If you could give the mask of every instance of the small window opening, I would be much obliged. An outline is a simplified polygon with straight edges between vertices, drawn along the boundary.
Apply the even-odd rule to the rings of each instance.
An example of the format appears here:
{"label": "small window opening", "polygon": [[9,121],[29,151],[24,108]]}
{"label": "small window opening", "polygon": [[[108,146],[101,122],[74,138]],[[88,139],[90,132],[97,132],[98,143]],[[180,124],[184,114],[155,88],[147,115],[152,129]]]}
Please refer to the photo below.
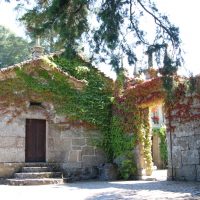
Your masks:
{"label": "small window opening", "polygon": [[40,102],[30,102],[30,106],[38,106],[42,107],[42,103]]}

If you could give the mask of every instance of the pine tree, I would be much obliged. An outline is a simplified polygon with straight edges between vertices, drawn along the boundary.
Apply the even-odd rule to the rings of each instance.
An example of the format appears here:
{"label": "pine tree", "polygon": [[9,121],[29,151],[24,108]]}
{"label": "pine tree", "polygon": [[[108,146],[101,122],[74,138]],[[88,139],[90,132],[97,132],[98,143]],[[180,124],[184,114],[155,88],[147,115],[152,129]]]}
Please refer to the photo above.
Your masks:
{"label": "pine tree", "polygon": [[[180,64],[180,59],[181,55],[180,46],[181,42],[179,36],[179,29],[169,21],[168,17],[159,12],[154,2],[150,0],[65,0],[38,0],[36,5],[32,10],[28,10],[22,17],[21,19],[25,24],[28,30],[33,34],[43,37],[53,31],[54,35],[54,45],[61,48],[65,48],[68,55],[72,55],[77,49],[83,41],[88,43],[90,45],[91,59],[97,59],[100,61],[108,62],[112,65],[116,72],[123,66],[121,57],[127,58],[128,63],[132,65],[136,63],[138,59],[137,48],[142,46],[145,50],[154,49],[158,63],[160,58],[163,58],[166,44],[168,45],[168,49],[171,49],[171,57],[174,63]],[[145,19],[152,20],[152,24],[146,24]],[[150,33],[150,38],[149,36],[149,31],[144,27],[148,27],[154,31]]]}

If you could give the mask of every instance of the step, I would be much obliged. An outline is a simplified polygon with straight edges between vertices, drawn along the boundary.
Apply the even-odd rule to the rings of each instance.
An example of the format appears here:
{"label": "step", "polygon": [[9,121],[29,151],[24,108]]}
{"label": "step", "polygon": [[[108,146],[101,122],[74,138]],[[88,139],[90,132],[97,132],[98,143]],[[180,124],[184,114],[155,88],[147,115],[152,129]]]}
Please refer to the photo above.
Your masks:
{"label": "step", "polygon": [[42,179],[8,179],[6,180],[7,184],[12,185],[17,185],[15,186],[20,185],[40,185],[55,184],[63,184],[63,179],[61,178],[44,178]]}
{"label": "step", "polygon": [[24,164],[26,165],[21,168],[21,172],[15,173],[14,174],[14,178],[12,179],[8,179],[6,180],[6,184],[13,185],[35,185],[54,184],[62,184],[63,182],[62,176],[62,172],[58,172],[59,170],[59,165],[54,163],[43,163],[36,162],[38,163],[26,163]]}
{"label": "step", "polygon": [[51,178],[60,178],[62,177],[62,173],[60,172],[32,172],[28,173],[30,172],[27,172],[23,173],[16,173],[14,174],[14,178],[21,179],[36,179]]}
{"label": "step", "polygon": [[49,165],[49,163],[41,162],[31,162],[29,163],[25,163],[25,167],[48,167]]}
{"label": "step", "polygon": [[22,172],[49,172],[50,170],[50,168],[48,167],[22,167]]}

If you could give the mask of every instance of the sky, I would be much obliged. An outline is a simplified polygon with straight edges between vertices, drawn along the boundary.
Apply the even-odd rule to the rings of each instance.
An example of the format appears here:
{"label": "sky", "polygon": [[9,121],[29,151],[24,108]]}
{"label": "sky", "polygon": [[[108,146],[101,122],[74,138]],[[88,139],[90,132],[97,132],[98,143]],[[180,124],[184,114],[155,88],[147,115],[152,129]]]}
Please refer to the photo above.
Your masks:
{"label": "sky", "polygon": [[[200,73],[200,61],[199,57],[200,39],[200,23],[199,25],[200,14],[199,10],[200,6],[200,1],[198,0],[155,0],[158,8],[161,12],[167,14],[169,17],[170,21],[180,28],[180,36],[182,40],[183,48],[184,52],[185,52],[184,56],[185,64],[181,69],[182,73],[186,75],[192,73],[195,75]],[[16,0],[11,0],[12,3],[5,3],[4,0],[0,0],[0,24],[5,26],[17,34],[17,35],[25,37],[24,29],[16,20],[16,14],[13,10],[16,4]],[[102,66],[102,70],[106,73],[112,76],[112,72],[111,72],[104,66]]]}
{"label": "sky", "polygon": [[0,0],[0,25],[2,25],[10,29],[11,31],[15,33],[19,36],[24,36],[25,38],[25,32],[24,34],[25,29],[24,28],[20,23],[16,21],[16,19],[18,15],[14,10],[14,9],[17,4],[18,3],[14,0],[10,0],[14,2],[10,3],[6,3],[4,0]]}

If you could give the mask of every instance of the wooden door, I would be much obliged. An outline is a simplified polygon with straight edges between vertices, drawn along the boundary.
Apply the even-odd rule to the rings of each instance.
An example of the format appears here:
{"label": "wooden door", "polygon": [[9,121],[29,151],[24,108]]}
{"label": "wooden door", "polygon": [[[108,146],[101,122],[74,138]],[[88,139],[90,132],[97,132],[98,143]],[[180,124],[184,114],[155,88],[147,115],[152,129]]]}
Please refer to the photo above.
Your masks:
{"label": "wooden door", "polygon": [[46,160],[46,120],[32,119],[26,119],[26,134],[25,153],[25,161],[28,162],[45,162]]}

